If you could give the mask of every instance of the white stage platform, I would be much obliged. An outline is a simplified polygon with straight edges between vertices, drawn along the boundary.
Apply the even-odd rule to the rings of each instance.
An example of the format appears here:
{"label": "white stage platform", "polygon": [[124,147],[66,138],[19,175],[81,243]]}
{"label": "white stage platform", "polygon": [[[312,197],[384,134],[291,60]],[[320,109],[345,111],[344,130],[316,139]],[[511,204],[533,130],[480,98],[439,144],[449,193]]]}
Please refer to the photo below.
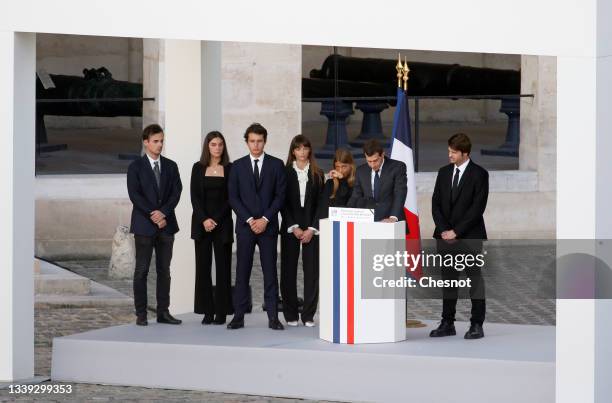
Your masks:
{"label": "white stage platform", "polygon": [[480,340],[464,340],[463,335],[469,324],[456,322],[457,336],[436,339],[427,337],[435,323],[429,322],[426,328],[407,329],[407,340],[399,343],[350,345],[332,344],[318,338],[318,328],[299,327],[278,331],[268,329],[265,313],[246,315],[246,328],[231,331],[222,326],[200,325],[201,317],[192,314],[180,315],[184,322],[181,326],[161,325],[150,321],[149,326],[124,325],[53,339],[52,381],[75,382],[198,390],[257,395],[345,401],[460,402],[554,402],[555,380],[555,328],[551,326],[513,325],[485,323],[485,338]]}

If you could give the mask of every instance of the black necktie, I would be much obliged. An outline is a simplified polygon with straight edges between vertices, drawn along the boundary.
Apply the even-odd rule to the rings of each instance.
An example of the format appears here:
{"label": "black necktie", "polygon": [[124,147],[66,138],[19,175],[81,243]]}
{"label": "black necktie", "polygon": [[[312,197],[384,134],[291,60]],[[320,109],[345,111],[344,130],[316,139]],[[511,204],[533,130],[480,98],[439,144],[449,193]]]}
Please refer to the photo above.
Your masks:
{"label": "black necktie", "polygon": [[155,178],[158,188],[160,188],[160,173],[159,162],[157,161],[155,161],[153,170],[154,172]]}
{"label": "black necktie", "polygon": [[375,200],[378,200],[379,192],[379,185],[380,179],[379,170],[378,170],[376,171],[375,172],[374,181],[373,192],[373,196]]}
{"label": "black necktie", "polygon": [[455,198],[457,194],[458,184],[459,180],[460,172],[459,168],[456,168],[455,173],[453,180],[451,192],[451,196],[453,200]]}
{"label": "black necktie", "polygon": [[258,164],[259,159],[255,159],[254,162],[254,174],[256,186],[259,186],[260,178],[260,174]]}

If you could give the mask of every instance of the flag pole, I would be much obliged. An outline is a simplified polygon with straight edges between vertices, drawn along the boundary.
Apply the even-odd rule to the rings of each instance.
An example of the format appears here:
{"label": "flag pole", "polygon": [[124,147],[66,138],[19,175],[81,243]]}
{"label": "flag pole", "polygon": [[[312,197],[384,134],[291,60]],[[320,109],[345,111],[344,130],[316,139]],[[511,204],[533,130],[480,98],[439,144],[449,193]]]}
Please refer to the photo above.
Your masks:
{"label": "flag pole", "polygon": [[[404,58],[404,62],[402,66],[401,60],[401,56],[398,55],[398,63],[396,67],[398,80],[398,87],[402,89],[402,80],[403,82],[403,90],[406,94],[408,86],[409,74],[410,70],[407,63],[406,57]],[[420,321],[411,319],[406,319],[406,328],[419,328],[427,326]],[[408,313],[408,289],[406,289],[406,316]],[[405,106],[408,107],[408,105]]]}

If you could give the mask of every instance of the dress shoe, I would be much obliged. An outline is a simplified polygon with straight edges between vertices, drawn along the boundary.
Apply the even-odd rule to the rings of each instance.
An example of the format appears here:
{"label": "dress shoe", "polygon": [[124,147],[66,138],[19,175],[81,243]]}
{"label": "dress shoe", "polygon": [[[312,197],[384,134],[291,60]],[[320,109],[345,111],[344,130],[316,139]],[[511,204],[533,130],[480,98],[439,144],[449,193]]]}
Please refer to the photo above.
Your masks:
{"label": "dress shoe", "polygon": [[226,316],[224,315],[216,315],[212,323],[216,325],[222,325],[226,323]]}
{"label": "dress shoe", "polygon": [[237,318],[235,316],[227,326],[228,329],[236,329],[243,328],[244,326],[244,319],[242,318]]}
{"label": "dress shoe", "polygon": [[287,321],[287,325],[292,327],[296,327],[298,326],[298,322],[297,320],[295,321]]}
{"label": "dress shoe", "polygon": [[313,321],[305,321],[304,324],[307,327],[315,327],[315,322]]}
{"label": "dress shoe", "polygon": [[484,337],[484,333],[482,325],[477,323],[472,323],[469,329],[466,333],[464,337],[464,339],[479,339]]}
{"label": "dress shoe", "polygon": [[284,327],[281,322],[277,319],[273,319],[269,320],[269,328],[275,330],[284,330]]}
{"label": "dress shoe", "polygon": [[201,322],[204,326],[205,325],[213,323],[213,315],[209,315],[205,314]]}
{"label": "dress shoe", "polygon": [[440,322],[440,324],[437,329],[432,330],[430,333],[430,337],[439,337],[452,336],[456,335],[456,332],[455,327],[453,322],[444,320]]}
{"label": "dress shoe", "polygon": [[136,324],[136,325],[141,326],[147,326],[148,324],[147,317],[137,317]]}
{"label": "dress shoe", "polygon": [[165,312],[157,315],[157,322],[167,324],[178,325],[182,323],[182,321],[175,318],[168,312],[167,311]]}

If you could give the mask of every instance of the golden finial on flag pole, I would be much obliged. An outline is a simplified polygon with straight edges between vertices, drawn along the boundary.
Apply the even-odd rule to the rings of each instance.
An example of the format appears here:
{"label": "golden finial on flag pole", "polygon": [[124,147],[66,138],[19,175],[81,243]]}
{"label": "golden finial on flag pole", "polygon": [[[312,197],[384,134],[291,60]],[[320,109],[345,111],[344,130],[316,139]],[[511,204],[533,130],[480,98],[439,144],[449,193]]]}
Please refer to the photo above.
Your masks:
{"label": "golden finial on flag pole", "polygon": [[398,62],[396,66],[398,83],[397,85],[401,88],[402,84],[401,85],[402,79],[402,73],[403,69],[401,61],[401,56],[398,52]]}
{"label": "golden finial on flag pole", "polygon": [[[410,70],[407,64],[406,58],[405,56],[404,64],[402,68],[403,76],[403,87],[404,91],[407,91],[407,84],[409,77],[408,77]],[[401,61],[399,61],[400,66],[401,65]]]}

